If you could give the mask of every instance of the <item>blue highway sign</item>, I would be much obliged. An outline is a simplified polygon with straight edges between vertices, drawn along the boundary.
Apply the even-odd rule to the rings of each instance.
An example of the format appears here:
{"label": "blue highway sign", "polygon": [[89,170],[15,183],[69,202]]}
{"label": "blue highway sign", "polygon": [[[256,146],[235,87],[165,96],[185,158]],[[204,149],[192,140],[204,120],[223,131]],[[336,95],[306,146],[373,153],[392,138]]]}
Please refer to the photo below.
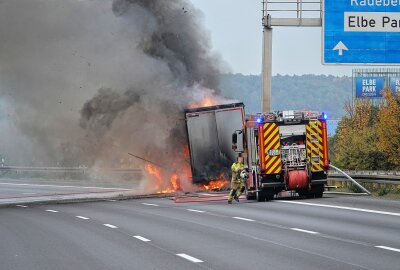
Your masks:
{"label": "blue highway sign", "polygon": [[356,79],[356,97],[361,98],[381,98],[382,96],[380,92],[384,89],[384,77],[359,77],[357,78]]}
{"label": "blue highway sign", "polygon": [[323,64],[400,64],[400,0],[325,0],[324,4],[323,29]]}

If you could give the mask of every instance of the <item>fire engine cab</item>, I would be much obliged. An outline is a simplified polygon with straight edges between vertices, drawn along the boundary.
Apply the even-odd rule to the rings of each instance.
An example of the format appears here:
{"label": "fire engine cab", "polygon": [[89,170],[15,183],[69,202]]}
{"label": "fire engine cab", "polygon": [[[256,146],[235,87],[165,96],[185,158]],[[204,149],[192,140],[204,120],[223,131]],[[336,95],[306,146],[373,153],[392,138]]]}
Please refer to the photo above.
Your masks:
{"label": "fire engine cab", "polygon": [[295,191],[301,196],[311,198],[319,198],[323,196],[324,186],[327,182],[327,171],[329,167],[326,114],[313,111],[293,111],[281,111],[251,115],[245,118],[244,129],[236,130],[232,135],[232,146],[233,150],[243,156],[249,169],[249,177],[247,181],[247,199],[256,199],[260,201],[272,200],[274,196],[282,191]]}

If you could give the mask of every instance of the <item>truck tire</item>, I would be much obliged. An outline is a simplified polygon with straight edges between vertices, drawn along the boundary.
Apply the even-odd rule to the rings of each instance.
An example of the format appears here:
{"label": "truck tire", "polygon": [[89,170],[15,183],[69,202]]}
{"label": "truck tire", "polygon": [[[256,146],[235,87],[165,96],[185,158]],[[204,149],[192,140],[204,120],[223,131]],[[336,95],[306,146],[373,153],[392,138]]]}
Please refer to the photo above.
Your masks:
{"label": "truck tire", "polygon": [[313,186],[312,190],[313,194],[314,192],[315,198],[322,198],[323,196],[324,189],[324,185],[315,185],[317,186]]}
{"label": "truck tire", "polygon": [[274,196],[275,194],[273,189],[269,189],[265,191],[266,197],[266,201],[270,201],[274,199]]}
{"label": "truck tire", "polygon": [[256,197],[258,202],[264,202],[266,199],[265,193],[262,189],[260,192],[259,190],[256,194]]}
{"label": "truck tire", "polygon": [[247,193],[246,195],[246,199],[249,200],[256,200],[257,198],[257,194],[256,196],[255,192],[251,192],[253,193]]}
{"label": "truck tire", "polygon": [[299,189],[301,190],[296,190],[296,191],[299,195],[299,197],[308,197],[309,195],[309,191],[304,189]]}

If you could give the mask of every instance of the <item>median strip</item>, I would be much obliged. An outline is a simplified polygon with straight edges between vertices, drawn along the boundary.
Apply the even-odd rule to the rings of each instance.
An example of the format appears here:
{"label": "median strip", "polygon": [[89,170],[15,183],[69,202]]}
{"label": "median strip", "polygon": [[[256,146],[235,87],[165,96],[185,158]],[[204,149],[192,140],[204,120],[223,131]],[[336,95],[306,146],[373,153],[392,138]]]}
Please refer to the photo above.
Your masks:
{"label": "median strip", "polygon": [[200,263],[204,261],[201,260],[186,254],[182,253],[180,254],[175,254],[178,256],[190,261],[196,263]]}

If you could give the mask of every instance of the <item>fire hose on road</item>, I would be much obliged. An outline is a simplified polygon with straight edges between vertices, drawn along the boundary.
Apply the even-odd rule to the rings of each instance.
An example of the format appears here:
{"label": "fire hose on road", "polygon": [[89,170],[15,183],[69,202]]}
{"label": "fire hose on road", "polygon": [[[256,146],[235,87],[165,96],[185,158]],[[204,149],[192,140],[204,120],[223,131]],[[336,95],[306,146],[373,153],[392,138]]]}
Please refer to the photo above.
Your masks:
{"label": "fire hose on road", "polygon": [[371,193],[356,181],[346,173],[340,169],[335,166],[331,164],[330,163],[330,167],[336,170],[341,173],[349,180],[359,188],[367,194],[370,195]]}

